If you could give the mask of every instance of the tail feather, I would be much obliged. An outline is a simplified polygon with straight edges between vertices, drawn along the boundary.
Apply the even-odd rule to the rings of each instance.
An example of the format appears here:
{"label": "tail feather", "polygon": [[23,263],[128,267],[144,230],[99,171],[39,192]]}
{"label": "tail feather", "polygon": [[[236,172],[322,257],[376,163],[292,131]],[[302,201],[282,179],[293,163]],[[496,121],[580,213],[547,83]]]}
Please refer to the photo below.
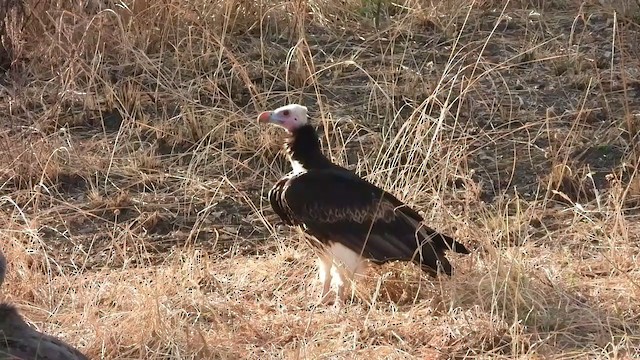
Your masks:
{"label": "tail feather", "polygon": [[439,273],[443,273],[451,277],[453,270],[452,266],[444,254],[444,251],[431,242],[426,242],[422,247],[419,255],[414,258],[414,261],[421,267],[423,271],[435,277]]}
{"label": "tail feather", "polygon": [[449,236],[439,233],[433,229],[421,223],[418,213],[411,213],[404,210],[401,214],[407,222],[416,230],[417,238],[412,239],[412,241],[418,240],[423,245],[418,247],[417,251],[414,254],[412,260],[419,265],[426,272],[434,276],[439,273],[443,273],[451,276],[453,271],[451,264],[445,256],[445,251],[450,250],[458,253],[467,254],[471,253],[466,247]]}
{"label": "tail feather", "polygon": [[429,239],[435,244],[436,248],[444,250],[450,250],[458,253],[469,254],[470,252],[464,245],[456,241],[452,238],[446,235],[439,233],[433,229],[425,225],[412,216],[405,211],[400,213],[408,223],[412,225],[417,231],[420,242]]}
{"label": "tail feather", "polygon": [[470,252],[463,244],[446,235],[442,234],[437,234],[439,235],[434,236],[433,240],[436,245],[444,250],[450,250],[456,252],[456,253],[469,254]]}
{"label": "tail feather", "polygon": [[426,241],[420,250],[421,256],[416,260],[424,271],[434,276],[441,273],[451,276],[453,272],[453,268],[449,261],[445,256],[445,251],[450,250],[457,253],[468,254],[471,252],[463,245],[452,238],[443,234],[438,233],[433,230],[429,229],[431,233],[430,235],[431,241]]}
{"label": "tail feather", "polygon": [[469,254],[470,252],[464,245],[458,242],[451,237],[440,233],[431,228],[428,227],[421,224],[419,232],[422,236],[422,241],[429,240],[435,245],[436,249],[440,249],[443,251],[448,250],[456,252],[456,253]]}

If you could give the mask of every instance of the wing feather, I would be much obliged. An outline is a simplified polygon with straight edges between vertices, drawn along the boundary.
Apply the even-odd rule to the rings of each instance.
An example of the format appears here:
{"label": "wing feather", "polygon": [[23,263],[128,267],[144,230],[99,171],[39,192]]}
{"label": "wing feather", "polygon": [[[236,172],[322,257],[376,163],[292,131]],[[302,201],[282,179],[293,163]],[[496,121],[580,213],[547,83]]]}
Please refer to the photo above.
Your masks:
{"label": "wing feather", "polygon": [[435,270],[440,262],[444,273],[451,274],[451,267],[444,255],[444,249],[441,245],[453,240],[421,224],[422,217],[395,197],[347,170],[326,169],[309,171],[290,180],[282,193],[282,203],[295,224],[304,225],[308,232],[322,242],[338,241],[353,250],[379,263],[395,260],[411,260],[421,264],[423,268]]}
{"label": "wing feather", "polygon": [[283,192],[283,188],[286,184],[289,179],[287,178],[283,178],[278,181],[270,190],[268,196],[269,201],[271,206],[274,211],[282,220],[285,224],[290,225],[294,225],[293,221],[287,212],[285,204],[283,202],[282,196]]}

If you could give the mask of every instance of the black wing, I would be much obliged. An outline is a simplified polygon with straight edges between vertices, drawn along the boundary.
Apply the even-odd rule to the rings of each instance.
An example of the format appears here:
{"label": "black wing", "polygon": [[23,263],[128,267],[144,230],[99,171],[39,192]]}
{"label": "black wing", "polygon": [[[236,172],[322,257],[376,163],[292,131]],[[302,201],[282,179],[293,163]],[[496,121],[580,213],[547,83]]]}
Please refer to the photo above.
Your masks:
{"label": "black wing", "polygon": [[293,221],[288,214],[286,209],[283,205],[282,200],[282,192],[284,187],[290,179],[286,177],[281,179],[273,186],[269,192],[268,197],[271,206],[274,211],[282,220],[285,224],[290,225],[295,225]]}
{"label": "black wing", "polygon": [[451,248],[458,252],[469,253],[466,248],[449,237],[438,233],[434,230],[423,225],[421,216],[392,195],[346,170],[334,169],[312,170],[292,179],[285,184],[277,202],[295,224],[304,225],[309,233],[323,242],[332,241],[339,242],[377,263],[381,263],[394,260],[410,260],[420,264],[426,270],[435,271],[440,263],[444,272],[450,275],[452,271],[450,263],[444,256],[444,251]]}
{"label": "black wing", "polygon": [[[54,360],[88,360],[88,358],[78,350],[57,338],[47,334],[39,332],[27,325],[17,311],[15,307],[7,304],[0,304],[0,355],[9,355],[9,359],[31,359]],[[1,360],[7,357],[0,356]]]}

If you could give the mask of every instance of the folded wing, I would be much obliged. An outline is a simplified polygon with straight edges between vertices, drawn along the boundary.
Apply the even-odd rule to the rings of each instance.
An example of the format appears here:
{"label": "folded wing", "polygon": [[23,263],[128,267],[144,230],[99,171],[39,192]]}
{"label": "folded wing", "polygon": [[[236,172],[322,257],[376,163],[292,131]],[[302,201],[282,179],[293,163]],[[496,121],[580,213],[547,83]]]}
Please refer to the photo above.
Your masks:
{"label": "folded wing", "polygon": [[430,272],[435,272],[439,264],[443,272],[450,275],[452,271],[450,263],[444,256],[444,251],[453,247],[455,251],[469,253],[466,248],[449,237],[438,233],[422,224],[422,217],[392,195],[346,170],[340,169],[310,170],[288,181],[271,201],[278,203],[279,210],[286,212],[285,218],[305,227],[308,232],[323,242],[339,242],[375,262],[380,263],[396,260],[414,261]]}

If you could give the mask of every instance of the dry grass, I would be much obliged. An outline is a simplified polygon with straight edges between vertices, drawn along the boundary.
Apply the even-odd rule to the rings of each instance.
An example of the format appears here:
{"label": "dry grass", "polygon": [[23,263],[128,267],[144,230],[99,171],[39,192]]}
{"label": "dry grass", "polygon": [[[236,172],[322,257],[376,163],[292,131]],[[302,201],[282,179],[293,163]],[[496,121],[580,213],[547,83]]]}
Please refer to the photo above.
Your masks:
{"label": "dry grass", "polygon": [[[288,358],[630,358],[640,356],[640,279],[639,260],[640,152],[640,11],[636,2],[512,1],[506,5],[493,1],[265,1],[73,1],[27,0],[23,7],[12,1],[4,11],[1,89],[3,119],[0,134],[1,247],[9,259],[9,275],[0,299],[14,303],[34,326],[67,341],[95,359]],[[297,232],[281,227],[266,201],[266,192],[289,166],[278,153],[283,134],[256,126],[256,113],[290,101],[309,105],[329,155],[418,208],[433,226],[460,239],[474,250],[472,256],[454,257],[457,273],[450,281],[431,281],[411,265],[393,264],[373,269],[359,286],[353,303],[339,310],[314,305],[318,295],[313,254],[301,243]]]}

